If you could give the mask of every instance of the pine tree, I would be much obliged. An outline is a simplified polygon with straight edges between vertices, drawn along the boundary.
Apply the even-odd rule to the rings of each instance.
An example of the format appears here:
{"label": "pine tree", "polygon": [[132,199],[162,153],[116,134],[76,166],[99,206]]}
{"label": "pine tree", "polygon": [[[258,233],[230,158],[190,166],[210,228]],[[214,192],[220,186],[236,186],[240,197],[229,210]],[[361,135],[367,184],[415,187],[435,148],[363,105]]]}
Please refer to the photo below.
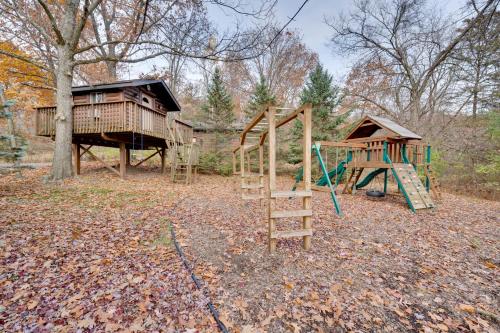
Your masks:
{"label": "pine tree", "polygon": [[262,109],[266,104],[270,103],[274,104],[277,100],[270,90],[264,77],[260,75],[260,80],[255,87],[253,94],[250,99],[246,112],[247,116],[251,117],[255,116],[258,112],[262,111]]}
{"label": "pine tree", "polygon": [[[341,102],[339,87],[333,84],[333,76],[328,73],[319,63],[316,68],[310,73],[307,82],[301,94],[301,104],[311,103],[313,108],[312,113],[312,141],[330,140],[335,139],[338,133],[336,130],[337,126],[345,120],[346,115],[336,117],[333,113],[335,109]],[[294,164],[299,163],[302,159],[302,122],[296,121],[291,133],[292,141],[290,145],[289,162]]]}
{"label": "pine tree", "polygon": [[209,86],[208,88],[207,101],[202,107],[202,110],[205,116],[207,123],[212,124],[215,130],[225,130],[234,122],[235,118],[233,111],[233,104],[231,96],[226,89],[222,80],[222,74],[220,69],[216,67]]}

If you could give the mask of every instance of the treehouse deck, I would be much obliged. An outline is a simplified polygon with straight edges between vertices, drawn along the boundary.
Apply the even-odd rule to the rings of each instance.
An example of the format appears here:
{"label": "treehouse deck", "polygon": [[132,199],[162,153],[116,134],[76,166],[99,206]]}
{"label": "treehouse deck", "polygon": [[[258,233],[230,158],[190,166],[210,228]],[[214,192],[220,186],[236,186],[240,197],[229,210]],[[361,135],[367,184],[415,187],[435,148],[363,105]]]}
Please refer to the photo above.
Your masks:
{"label": "treehouse deck", "polygon": [[[125,143],[128,149],[140,150],[141,149],[168,148],[169,144],[176,138],[177,143],[191,142],[193,131],[191,126],[179,120],[173,119],[167,114],[163,114],[131,101],[76,105],[73,108],[73,144],[80,144],[113,147],[119,147],[119,143]],[[55,137],[55,120],[56,106],[51,107],[41,107],[36,109],[36,134],[40,136]]]}

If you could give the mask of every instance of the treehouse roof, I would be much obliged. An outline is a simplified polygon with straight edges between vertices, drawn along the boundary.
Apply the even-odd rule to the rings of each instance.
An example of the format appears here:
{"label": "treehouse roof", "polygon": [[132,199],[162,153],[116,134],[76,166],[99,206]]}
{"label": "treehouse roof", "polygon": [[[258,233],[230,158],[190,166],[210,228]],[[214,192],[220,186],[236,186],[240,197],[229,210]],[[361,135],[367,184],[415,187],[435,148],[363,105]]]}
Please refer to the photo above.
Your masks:
{"label": "treehouse roof", "polygon": [[94,85],[88,85],[72,87],[72,93],[83,92],[90,92],[117,89],[121,89],[129,87],[141,87],[155,94],[158,99],[167,107],[168,111],[180,111],[181,107],[173,94],[167,85],[164,80],[136,79],[138,80],[129,80],[119,81]]}
{"label": "treehouse roof", "polygon": [[379,136],[384,136],[396,139],[414,139],[421,140],[422,137],[389,119],[371,115],[369,116],[365,116],[351,132],[346,136],[345,140],[349,140]]}

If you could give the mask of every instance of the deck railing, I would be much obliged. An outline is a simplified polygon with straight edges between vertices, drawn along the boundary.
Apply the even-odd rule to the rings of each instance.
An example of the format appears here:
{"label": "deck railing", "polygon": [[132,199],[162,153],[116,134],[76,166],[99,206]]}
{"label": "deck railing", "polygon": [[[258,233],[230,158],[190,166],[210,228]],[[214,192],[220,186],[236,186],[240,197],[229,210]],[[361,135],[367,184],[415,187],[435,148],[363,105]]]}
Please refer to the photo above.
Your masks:
{"label": "deck railing", "polygon": [[[75,105],[73,108],[73,134],[81,134],[123,132],[130,132],[147,135],[164,139],[171,139],[169,128],[173,131],[178,131],[185,143],[191,142],[193,131],[191,127],[179,121],[173,121],[163,114],[131,101],[91,104]],[[52,107],[43,107],[37,108],[36,119],[36,125],[37,135],[46,136],[51,136],[55,135],[55,120],[56,106]]]}

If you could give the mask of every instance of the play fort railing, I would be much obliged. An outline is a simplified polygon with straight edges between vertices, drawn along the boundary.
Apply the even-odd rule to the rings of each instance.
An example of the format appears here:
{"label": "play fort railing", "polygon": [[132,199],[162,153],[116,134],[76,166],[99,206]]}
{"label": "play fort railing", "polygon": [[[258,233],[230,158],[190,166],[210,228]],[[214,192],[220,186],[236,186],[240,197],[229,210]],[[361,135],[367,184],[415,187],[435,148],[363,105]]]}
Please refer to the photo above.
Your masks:
{"label": "play fort railing", "polygon": [[[356,140],[356,144],[352,141],[342,143],[347,150],[351,151],[350,166],[361,166],[365,165],[371,167],[383,167],[388,165],[384,156],[384,150],[393,163],[410,163],[416,166],[422,166],[428,164],[430,160],[430,155],[431,149],[429,145],[422,141],[418,140],[409,140],[405,142],[392,142],[385,138],[378,138],[368,139],[364,138],[363,140]],[[361,148],[360,144],[365,146]]]}
{"label": "play fort railing", "polygon": [[[182,138],[183,142],[191,142],[193,134],[192,128],[180,121],[131,101],[90,104],[76,105],[73,108],[73,134],[94,134],[120,132],[129,132],[146,135],[163,139],[171,139],[171,135],[168,130],[177,131],[176,136]],[[39,136],[55,136],[55,120],[56,106],[51,107],[43,107],[37,108],[36,117],[36,131]]]}

